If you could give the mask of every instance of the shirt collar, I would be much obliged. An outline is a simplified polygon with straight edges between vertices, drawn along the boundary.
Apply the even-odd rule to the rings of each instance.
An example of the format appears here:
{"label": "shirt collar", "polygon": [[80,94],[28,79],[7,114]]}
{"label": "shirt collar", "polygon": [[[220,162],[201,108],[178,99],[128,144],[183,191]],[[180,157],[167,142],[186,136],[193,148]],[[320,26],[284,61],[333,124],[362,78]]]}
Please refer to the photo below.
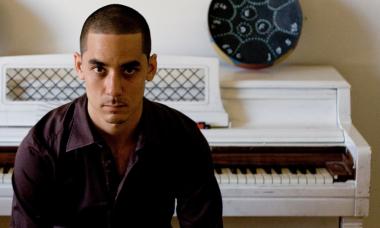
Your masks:
{"label": "shirt collar", "polygon": [[88,146],[101,141],[99,136],[95,133],[94,127],[88,114],[87,107],[88,100],[86,95],[82,95],[84,96],[79,97],[77,101],[72,103],[75,105],[74,110],[72,126],[71,125],[70,133],[67,144],[66,151],[67,152]]}

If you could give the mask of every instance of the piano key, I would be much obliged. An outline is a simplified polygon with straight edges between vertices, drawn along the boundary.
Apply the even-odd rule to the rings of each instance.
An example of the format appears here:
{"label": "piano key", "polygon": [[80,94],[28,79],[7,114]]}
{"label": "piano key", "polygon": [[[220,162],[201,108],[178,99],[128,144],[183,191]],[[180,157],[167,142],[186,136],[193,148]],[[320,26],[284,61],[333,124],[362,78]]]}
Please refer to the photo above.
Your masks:
{"label": "piano key", "polygon": [[307,171],[305,170],[307,170],[306,167],[300,166],[296,169],[302,173],[300,174],[304,174],[305,175]]}
{"label": "piano key", "polygon": [[227,168],[222,168],[221,171],[222,173],[220,175],[220,183],[223,184],[229,184],[230,180],[229,182],[229,169]]}
{"label": "piano key", "polygon": [[220,178],[220,176],[218,172],[216,171],[218,170],[214,170],[214,175],[218,184],[220,184],[221,183]]}
{"label": "piano key", "polygon": [[282,182],[281,177],[272,167],[271,173],[272,179],[272,183],[275,184],[281,184]]}
{"label": "piano key", "polygon": [[10,168],[7,173],[3,175],[3,184],[11,184],[12,182],[13,168]]}
{"label": "piano key", "polygon": [[291,173],[296,175],[297,173],[297,168],[295,167],[289,167],[289,169]]}
{"label": "piano key", "polygon": [[232,172],[232,169],[228,169],[229,180],[229,184],[238,184],[238,178],[236,173]]}
{"label": "piano key", "polygon": [[245,175],[247,174],[247,169],[244,167],[240,168],[239,167],[240,172]]}
{"label": "piano key", "polygon": [[316,184],[325,184],[325,178],[319,171],[318,173],[316,168],[315,170],[315,174]]}
{"label": "piano key", "polygon": [[294,173],[289,169],[284,168],[282,171],[282,172],[287,174],[289,177],[289,183],[292,184],[297,184],[299,183],[298,178],[298,174],[297,176],[296,171],[294,168]]}
{"label": "piano key", "polygon": [[311,173],[312,174],[316,174],[316,168],[314,167],[308,167],[308,169]]}
{"label": "piano key", "polygon": [[307,179],[305,174],[304,174],[299,170],[297,170],[298,184],[302,184],[306,185],[307,183]]}
{"label": "piano key", "polygon": [[317,173],[321,174],[324,178],[324,183],[327,184],[332,184],[333,182],[333,178],[328,171],[324,168],[317,168]]}
{"label": "piano key", "polygon": [[313,185],[311,184],[316,184],[316,179],[315,175],[310,172],[311,171],[307,169],[306,172],[307,185],[308,184]]}
{"label": "piano key", "polygon": [[247,174],[246,175],[247,184],[256,184],[256,180],[255,176],[251,171],[251,169],[246,169]]}
{"label": "piano key", "polygon": [[262,168],[265,172],[267,174],[272,174],[272,168],[270,167],[265,167],[263,168]]}
{"label": "piano key", "polygon": [[281,174],[282,173],[281,168],[282,167],[273,167],[273,169],[277,174]]}
{"label": "piano key", "polygon": [[4,170],[5,169],[1,167],[0,170],[0,184],[4,183],[3,182]]}
{"label": "piano key", "polygon": [[272,176],[266,172],[263,168],[257,168],[256,170],[257,174],[253,174],[255,175],[256,183],[257,184],[272,184]]}
{"label": "piano key", "polygon": [[256,168],[252,167],[250,167],[249,170],[250,170],[252,174],[256,174]]}
{"label": "piano key", "polygon": [[[285,168],[282,168],[281,171],[281,175],[280,173],[282,184],[288,184],[292,183],[290,181],[290,175],[292,175],[289,169]],[[297,181],[298,183],[298,180]]]}
{"label": "piano key", "polygon": [[239,169],[237,169],[237,174],[238,184],[247,184],[247,176],[246,174],[242,174],[244,173]]}

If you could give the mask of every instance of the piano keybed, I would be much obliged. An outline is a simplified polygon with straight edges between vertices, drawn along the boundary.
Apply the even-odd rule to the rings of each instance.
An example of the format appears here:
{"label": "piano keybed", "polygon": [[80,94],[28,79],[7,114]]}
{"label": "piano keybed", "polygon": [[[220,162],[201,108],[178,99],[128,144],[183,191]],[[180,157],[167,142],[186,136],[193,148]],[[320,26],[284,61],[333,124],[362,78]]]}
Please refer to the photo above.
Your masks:
{"label": "piano keybed", "polygon": [[[353,180],[355,175],[352,158],[345,147],[328,147],[324,148],[318,147],[211,147],[215,168],[214,172],[218,183],[222,185],[229,184],[247,185],[268,184],[310,185],[317,184],[331,184],[335,182],[344,182],[348,180]],[[14,157],[18,147],[0,147],[0,184],[11,184],[11,178],[13,171]]]}

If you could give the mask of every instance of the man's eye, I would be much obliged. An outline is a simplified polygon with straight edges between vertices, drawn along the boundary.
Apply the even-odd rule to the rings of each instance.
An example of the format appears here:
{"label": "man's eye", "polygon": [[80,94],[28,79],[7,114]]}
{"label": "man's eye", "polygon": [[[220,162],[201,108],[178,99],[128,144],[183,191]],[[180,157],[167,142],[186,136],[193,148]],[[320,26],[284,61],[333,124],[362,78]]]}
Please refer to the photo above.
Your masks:
{"label": "man's eye", "polygon": [[94,72],[99,74],[104,73],[105,69],[102,67],[96,66],[98,67],[94,67],[93,70],[96,71]]}
{"label": "man's eye", "polygon": [[128,75],[132,75],[132,74],[136,73],[137,69],[135,68],[125,68],[124,70],[124,74]]}

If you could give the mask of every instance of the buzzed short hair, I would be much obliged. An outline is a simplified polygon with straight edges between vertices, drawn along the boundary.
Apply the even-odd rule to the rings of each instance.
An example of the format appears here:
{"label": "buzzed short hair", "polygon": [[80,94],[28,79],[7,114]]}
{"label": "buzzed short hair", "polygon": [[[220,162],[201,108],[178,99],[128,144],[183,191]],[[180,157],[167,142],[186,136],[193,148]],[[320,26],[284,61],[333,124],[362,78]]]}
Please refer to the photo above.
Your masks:
{"label": "buzzed short hair", "polygon": [[142,45],[143,53],[148,57],[150,56],[151,48],[151,41],[150,30],[148,25],[144,17],[140,13],[133,9],[127,6],[118,4],[111,4],[100,8],[91,14],[86,20],[82,28],[80,39],[80,50],[82,54],[86,51],[86,46],[87,36],[89,32],[108,34],[129,34],[142,33]]}

